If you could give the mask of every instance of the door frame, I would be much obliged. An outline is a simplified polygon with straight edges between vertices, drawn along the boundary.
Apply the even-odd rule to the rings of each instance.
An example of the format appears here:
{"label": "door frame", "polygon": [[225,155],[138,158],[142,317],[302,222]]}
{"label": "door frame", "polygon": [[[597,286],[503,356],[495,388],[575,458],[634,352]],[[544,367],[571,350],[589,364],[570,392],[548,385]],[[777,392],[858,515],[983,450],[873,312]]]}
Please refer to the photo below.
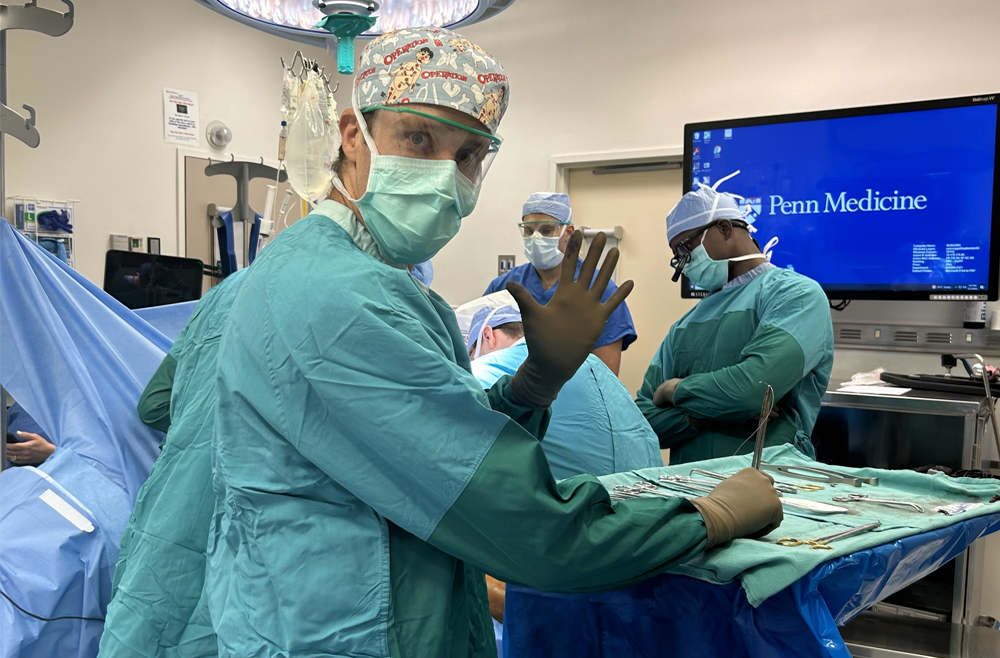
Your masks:
{"label": "door frame", "polygon": [[574,154],[557,155],[550,158],[549,175],[549,189],[555,192],[566,192],[569,187],[569,175],[571,171],[596,167],[614,165],[647,164],[667,159],[674,161],[683,158],[684,151],[682,146],[676,146],[651,149],[620,150]]}

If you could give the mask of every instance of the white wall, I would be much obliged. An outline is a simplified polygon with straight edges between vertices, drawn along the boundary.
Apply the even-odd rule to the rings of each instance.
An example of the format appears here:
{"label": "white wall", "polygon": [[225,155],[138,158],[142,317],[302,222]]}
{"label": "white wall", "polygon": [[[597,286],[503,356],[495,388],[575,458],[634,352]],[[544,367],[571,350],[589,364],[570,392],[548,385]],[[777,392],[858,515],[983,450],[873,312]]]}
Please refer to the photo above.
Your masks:
{"label": "white wall", "polygon": [[[993,0],[843,0],[820,2],[793,0],[719,0],[708,3],[650,0],[621,3],[602,0],[522,0],[493,20],[464,30],[465,34],[498,57],[511,78],[511,106],[500,128],[505,141],[484,188],[478,208],[457,239],[435,259],[436,285],[452,302],[477,296],[496,272],[496,255],[524,250],[514,228],[524,196],[549,186],[549,159],[554,155],[681,146],[683,125],[688,122],[938,98],[1000,90],[1000,3]],[[955,324],[961,320],[962,305],[950,303],[855,303],[836,319]],[[868,364],[868,354],[843,355]],[[639,281],[637,285],[671,285],[663,281]]]}
{"label": "white wall", "polygon": [[[201,126],[215,119],[224,120],[235,133],[230,149],[239,155],[276,158],[281,82],[280,56],[289,60],[299,44],[246,27],[188,0],[77,0],[74,28],[58,39],[26,31],[8,31],[8,105],[18,109],[23,102],[37,109],[41,145],[34,150],[7,136],[7,194],[80,199],[76,221],[77,269],[100,285],[103,279],[104,256],[111,232],[160,237],[164,254],[177,254],[176,205],[176,146],[164,143],[162,89],[166,86],[199,93]],[[321,50],[310,48],[309,57],[321,56],[332,63]],[[42,0],[42,6],[57,8],[60,4]],[[201,148],[209,149],[202,133]]]}
{"label": "white wall", "polygon": [[[513,101],[500,129],[506,141],[487,181],[477,210],[466,222],[460,236],[436,258],[436,287],[453,303],[479,295],[496,272],[496,254],[523,252],[514,226],[524,197],[549,186],[549,162],[552,155],[679,146],[685,122],[934,98],[1000,90],[1000,3],[990,0],[903,0],[811,2],[796,0],[721,0],[711,3],[641,0],[624,5],[604,0],[521,0],[497,18],[462,31],[501,59],[511,79]],[[164,253],[176,253],[176,148],[162,139],[162,86],[199,92],[203,126],[213,119],[225,120],[236,134],[230,150],[242,155],[275,155],[280,83],[278,56],[289,57],[300,45],[250,29],[187,0],[92,0],[78,3],[75,28],[59,39],[22,31],[9,32],[9,105],[32,104],[38,111],[42,145],[33,150],[8,137],[7,193],[82,199],[78,212],[77,263],[83,274],[99,282],[110,232],[161,237]],[[955,323],[961,319],[961,306],[943,303],[884,304],[857,302],[837,319]],[[349,103],[346,84],[337,96],[342,108]],[[309,55],[333,62],[314,48]],[[666,282],[640,281],[638,285],[661,285]]]}

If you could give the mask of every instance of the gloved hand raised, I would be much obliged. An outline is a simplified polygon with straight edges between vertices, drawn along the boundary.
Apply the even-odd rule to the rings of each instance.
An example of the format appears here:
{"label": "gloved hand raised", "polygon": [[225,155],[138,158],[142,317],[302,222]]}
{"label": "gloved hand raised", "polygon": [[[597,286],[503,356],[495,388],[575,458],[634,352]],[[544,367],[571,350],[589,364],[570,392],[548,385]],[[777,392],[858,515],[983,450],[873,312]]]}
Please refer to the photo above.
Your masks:
{"label": "gloved hand raised", "polygon": [[691,498],[691,502],[702,515],[708,534],[708,549],[732,539],[741,537],[756,538],[767,534],[779,526],[783,518],[782,506],[770,476],[753,468],[745,468],[719,483],[707,497]]}
{"label": "gloved hand raised", "polygon": [[509,282],[505,288],[515,299],[521,312],[528,355],[510,382],[510,392],[524,403],[537,408],[549,407],[565,382],[573,376],[586,359],[603,331],[608,318],[634,288],[632,281],[625,281],[605,304],[601,302],[619,258],[618,248],[610,249],[595,280],[594,273],[606,242],[606,236],[601,232],[595,237],[578,276],[574,281],[578,257],[583,241],[582,231],[577,231],[569,239],[556,291],[548,303],[542,307],[520,284]]}

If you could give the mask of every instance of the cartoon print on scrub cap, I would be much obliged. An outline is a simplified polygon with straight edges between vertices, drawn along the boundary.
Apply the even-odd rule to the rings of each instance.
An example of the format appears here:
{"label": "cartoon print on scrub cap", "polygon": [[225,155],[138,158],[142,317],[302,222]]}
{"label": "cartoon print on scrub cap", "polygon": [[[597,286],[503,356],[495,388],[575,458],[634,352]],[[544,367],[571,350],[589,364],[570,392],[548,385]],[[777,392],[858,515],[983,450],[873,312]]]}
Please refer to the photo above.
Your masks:
{"label": "cartoon print on scrub cap", "polygon": [[366,47],[361,56],[359,72],[355,80],[355,107],[362,112],[372,107],[415,103],[423,103],[453,108],[477,119],[494,135],[509,102],[509,84],[502,66],[489,53],[458,34],[444,29],[429,27],[404,29],[378,36]]}

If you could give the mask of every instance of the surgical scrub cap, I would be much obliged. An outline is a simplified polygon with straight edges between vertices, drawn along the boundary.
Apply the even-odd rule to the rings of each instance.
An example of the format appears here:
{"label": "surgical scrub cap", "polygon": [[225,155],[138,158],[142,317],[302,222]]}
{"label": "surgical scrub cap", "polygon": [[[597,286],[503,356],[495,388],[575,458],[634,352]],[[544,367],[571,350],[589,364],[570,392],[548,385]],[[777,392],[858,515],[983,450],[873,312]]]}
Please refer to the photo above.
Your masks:
{"label": "surgical scrub cap", "polygon": [[[668,242],[672,242],[676,236],[686,231],[699,228],[721,219],[744,220],[744,214],[737,197],[731,194],[717,191],[711,187],[701,185],[699,189],[687,192],[666,217],[667,234]],[[718,202],[713,213],[712,208],[718,195]]]}
{"label": "surgical scrub cap", "polygon": [[426,287],[430,287],[434,276],[434,270],[431,261],[427,261],[414,265],[414,266],[411,272],[412,276]]}
{"label": "surgical scrub cap", "polygon": [[484,329],[484,326],[489,326],[495,328],[509,323],[522,322],[522,317],[517,307],[509,305],[498,309],[494,309],[490,307],[485,307],[479,310],[473,318],[469,334],[467,340],[467,349],[471,349],[479,339]]}
{"label": "surgical scrub cap", "polygon": [[417,103],[431,104],[456,109],[476,119],[495,134],[509,101],[509,84],[504,70],[494,57],[462,36],[445,29],[429,27],[403,29],[376,37],[361,54],[359,74],[355,78],[356,107],[361,111],[378,106]]}
{"label": "surgical scrub cap", "polygon": [[569,196],[561,193],[541,192],[530,195],[523,207],[522,218],[530,214],[539,213],[547,215],[557,220],[561,224],[572,224],[572,213]]}

